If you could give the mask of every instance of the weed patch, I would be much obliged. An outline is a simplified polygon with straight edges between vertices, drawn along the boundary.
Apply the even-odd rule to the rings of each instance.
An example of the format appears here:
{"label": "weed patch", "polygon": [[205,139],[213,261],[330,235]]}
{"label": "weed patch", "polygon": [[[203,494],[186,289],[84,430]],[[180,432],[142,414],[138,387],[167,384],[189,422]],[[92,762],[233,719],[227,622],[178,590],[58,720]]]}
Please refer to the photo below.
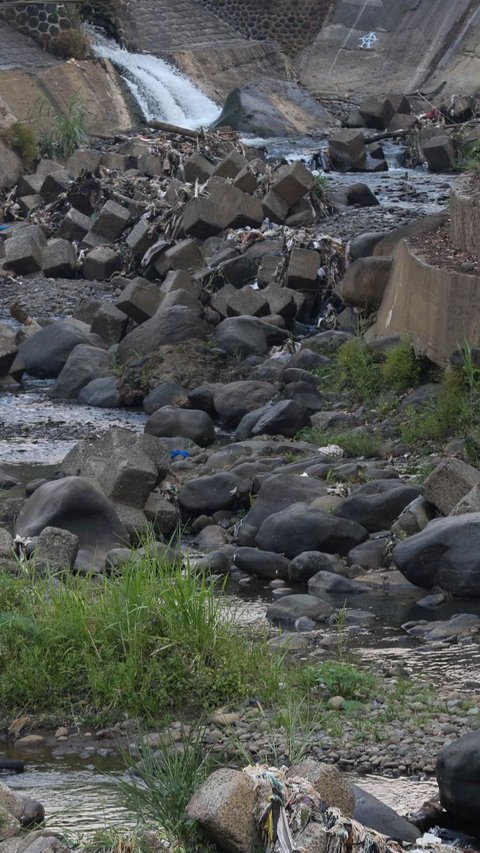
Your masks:
{"label": "weed patch", "polygon": [[33,169],[38,158],[39,154],[36,135],[34,129],[24,122],[16,122],[9,128],[2,132],[2,136],[7,145],[19,156],[26,169],[31,170]]}
{"label": "weed patch", "polygon": [[374,435],[365,429],[356,429],[348,431],[339,432],[331,431],[324,431],[313,428],[309,428],[301,431],[296,437],[319,446],[325,446],[329,444],[336,444],[342,448],[348,457],[358,457],[373,458],[379,455],[381,448],[381,441]]}
{"label": "weed patch", "polygon": [[226,702],[238,702],[259,691],[258,672],[262,672],[264,693],[274,692],[280,680],[281,661],[269,653],[265,637],[260,636],[253,642],[226,616],[210,581],[193,570],[152,557],[127,566],[119,577],[110,576],[99,579],[71,575],[56,585],[48,578],[0,576],[0,597],[3,615],[0,621],[0,707],[11,712],[21,708],[26,712],[75,711],[81,716],[94,707],[100,719],[116,719],[125,711],[142,719],[157,719],[168,713],[208,710]]}

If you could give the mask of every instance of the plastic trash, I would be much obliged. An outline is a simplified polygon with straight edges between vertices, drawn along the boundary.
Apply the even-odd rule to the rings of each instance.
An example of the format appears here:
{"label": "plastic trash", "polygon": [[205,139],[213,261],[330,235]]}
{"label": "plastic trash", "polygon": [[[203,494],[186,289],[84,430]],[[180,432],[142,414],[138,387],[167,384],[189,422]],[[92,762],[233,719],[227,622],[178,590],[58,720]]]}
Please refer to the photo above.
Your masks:
{"label": "plastic trash", "polygon": [[171,451],[170,452],[170,456],[172,460],[174,460],[178,457],[185,459],[190,457],[190,453],[185,450],[175,449]]}

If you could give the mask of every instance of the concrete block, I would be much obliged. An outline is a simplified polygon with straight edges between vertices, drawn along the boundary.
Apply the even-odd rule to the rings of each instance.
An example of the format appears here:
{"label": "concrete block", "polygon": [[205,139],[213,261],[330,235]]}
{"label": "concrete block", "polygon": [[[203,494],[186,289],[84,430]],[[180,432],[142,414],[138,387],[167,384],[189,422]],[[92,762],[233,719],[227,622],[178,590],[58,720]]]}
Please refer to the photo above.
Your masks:
{"label": "concrete block", "polygon": [[154,244],[156,237],[152,234],[148,223],[144,219],[140,219],[135,225],[126,238],[126,242],[128,246],[138,257],[142,257],[149,248]]}
{"label": "concrete block", "polygon": [[242,170],[248,166],[248,161],[237,150],[233,150],[213,169],[213,174],[219,177],[226,178],[235,178]]}
{"label": "concrete block", "polygon": [[122,268],[122,255],[107,247],[99,247],[89,252],[86,257],[83,264],[83,274],[86,279],[102,281],[108,278]]}
{"label": "concrete block", "polygon": [[198,180],[201,183],[206,182],[213,173],[213,166],[207,159],[197,152],[196,152],[185,161],[184,168],[185,181],[189,183],[194,183]]}
{"label": "concrete block", "polygon": [[118,309],[116,306],[109,303],[102,303],[95,314],[91,324],[91,332],[99,335],[109,346],[119,342],[124,335],[128,322],[128,318],[126,314]]}
{"label": "concrete block", "polygon": [[198,238],[203,240],[221,233],[225,229],[228,220],[227,211],[220,205],[213,200],[205,197],[201,197],[190,200],[184,208],[183,217],[183,229],[186,235]]}
{"label": "concrete block", "polygon": [[43,181],[41,186],[39,192],[45,202],[48,203],[55,201],[62,193],[66,193],[70,187],[72,182],[70,174],[64,169],[60,169],[47,175]]}
{"label": "concrete block", "polygon": [[316,251],[304,249],[294,248],[291,254],[287,275],[287,284],[289,288],[300,290],[317,290],[317,278],[318,270],[321,264],[320,256]]}
{"label": "concrete block", "polygon": [[205,264],[204,258],[196,241],[192,239],[184,239],[165,251],[163,256],[168,269],[191,271],[201,269]]}
{"label": "concrete block", "polygon": [[248,285],[230,295],[227,301],[227,316],[254,316],[259,317],[268,315],[270,311],[268,303],[261,293]]}
{"label": "concrete block", "polygon": [[48,241],[47,246],[42,249],[42,268],[46,277],[60,277],[69,278],[74,275],[76,267],[76,254],[73,245],[67,240],[56,238]]}
{"label": "concrete block", "polygon": [[272,189],[265,196],[262,202],[262,205],[264,216],[273,222],[279,224],[283,224],[289,212],[289,204],[283,199]]}
{"label": "concrete block", "polygon": [[42,246],[34,234],[30,233],[26,230],[8,239],[5,244],[5,267],[17,274],[24,275],[42,270]]}
{"label": "concrete block", "polygon": [[275,193],[287,203],[291,207],[298,202],[313,188],[314,182],[313,175],[300,160],[288,166],[283,166],[277,171],[278,176],[272,187]]}
{"label": "concrete block", "polygon": [[68,240],[81,242],[87,233],[90,231],[91,223],[90,217],[82,213],[78,210],[72,207],[67,213],[62,220],[57,231],[57,237],[63,238]]}
{"label": "concrete block", "polygon": [[117,308],[137,323],[142,323],[149,319],[156,313],[161,301],[162,295],[158,286],[151,282],[140,277],[136,277],[128,283],[115,303]]}
{"label": "concrete block", "polygon": [[92,232],[105,238],[112,243],[120,237],[130,218],[130,212],[123,206],[112,200],[108,200],[102,207],[92,227]]}

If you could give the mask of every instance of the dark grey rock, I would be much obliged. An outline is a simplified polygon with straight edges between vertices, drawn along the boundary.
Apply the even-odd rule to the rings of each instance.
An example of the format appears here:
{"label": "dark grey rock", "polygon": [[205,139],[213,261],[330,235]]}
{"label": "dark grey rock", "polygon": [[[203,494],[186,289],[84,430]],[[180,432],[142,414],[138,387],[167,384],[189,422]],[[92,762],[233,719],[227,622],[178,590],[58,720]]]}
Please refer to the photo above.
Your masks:
{"label": "dark grey rock", "polygon": [[295,557],[290,564],[288,580],[292,583],[304,583],[319,572],[334,572],[337,574],[343,574],[345,570],[344,564],[338,556],[317,551],[304,551]]}
{"label": "dark grey rock", "polygon": [[18,516],[14,532],[22,537],[38,536],[47,527],[61,528],[77,536],[79,541],[79,550],[75,566],[76,570],[103,569],[106,555],[112,548],[127,541],[127,534],[108,498],[92,482],[82,477],[67,477],[41,485],[27,500]]}
{"label": "dark grey rock", "polygon": [[242,571],[248,574],[255,574],[260,577],[270,580],[277,578],[287,580],[289,572],[290,561],[277,553],[271,553],[255,548],[245,547],[236,549],[233,558],[234,565]]}
{"label": "dark grey rock", "polygon": [[413,825],[375,797],[355,784],[350,784],[355,797],[355,805],[353,815],[354,819],[369,828],[381,833],[394,840],[412,843],[423,834]]}
{"label": "dark grey rock", "polygon": [[295,628],[295,624],[297,620],[305,617],[317,623],[326,621],[332,612],[331,606],[315,596],[307,594],[294,594],[286,596],[268,607],[266,616],[269,621],[291,628]]}
{"label": "dark grey rock", "polygon": [[331,553],[346,554],[353,547],[367,538],[367,531],[356,522],[336,517],[329,513],[305,503],[296,503],[266,518],[255,537],[255,544],[260,548],[283,554],[291,559],[306,550],[316,550]]}
{"label": "dark grey rock", "polygon": [[241,482],[240,478],[233,474],[225,472],[193,479],[186,483],[180,491],[178,497],[178,502],[181,508],[187,513],[194,515],[206,514],[234,507],[238,499],[238,492]]}
{"label": "dark grey rock", "polygon": [[470,822],[473,827],[478,827],[478,817],[480,809],[480,731],[475,731],[458,738],[443,748],[438,755],[435,772],[440,793],[440,800],[442,805],[453,819]]}
{"label": "dark grey rock", "polygon": [[393,552],[393,561],[405,577],[413,584],[428,589],[439,587],[457,596],[475,597],[480,596],[480,512],[432,520],[422,531],[410,537],[396,546]]}
{"label": "dark grey rock", "polygon": [[209,415],[205,412],[198,410],[184,409],[174,406],[163,406],[150,416],[145,426],[145,433],[160,437],[168,437],[179,436],[190,439],[200,446],[206,446],[215,442],[215,428]]}
{"label": "dark grey rock", "polygon": [[[385,481],[372,481],[366,488],[370,493],[360,492],[347,498],[335,509],[334,514],[338,517],[349,519],[360,524],[371,533],[388,529],[405,507],[421,493],[418,487],[401,484],[394,480]],[[378,492],[372,494],[374,488],[378,488]],[[387,488],[381,485],[389,483]]]}

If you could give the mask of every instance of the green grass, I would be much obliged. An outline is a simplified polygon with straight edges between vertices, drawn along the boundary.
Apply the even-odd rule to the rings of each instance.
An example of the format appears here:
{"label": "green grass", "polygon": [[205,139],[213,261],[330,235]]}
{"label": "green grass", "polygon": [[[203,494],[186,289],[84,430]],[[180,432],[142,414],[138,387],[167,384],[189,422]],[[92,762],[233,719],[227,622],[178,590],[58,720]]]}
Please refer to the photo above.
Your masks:
{"label": "green grass", "polygon": [[10,148],[17,153],[26,169],[33,170],[39,154],[35,130],[27,124],[23,122],[16,122],[9,128],[3,131],[1,135],[3,139]]}
{"label": "green grass", "polygon": [[73,97],[69,102],[64,113],[57,112],[46,99],[40,101],[37,108],[39,118],[46,114],[49,120],[49,129],[39,140],[40,153],[44,156],[52,158],[68,159],[78,147],[85,144],[88,139],[86,124],[87,112],[85,107]]}
{"label": "green grass", "polygon": [[127,808],[136,815],[137,821],[142,825],[160,826],[165,832],[168,839],[189,847],[190,851],[197,834],[194,822],[188,819],[185,810],[192,796],[209,775],[215,768],[216,764],[202,743],[203,726],[199,725],[192,732],[184,733],[179,742],[166,743],[159,749],[145,748],[141,749],[139,759],[135,764],[134,775],[121,780],[119,784],[120,793]]}
{"label": "green grass", "polygon": [[319,447],[331,444],[336,444],[340,446],[348,457],[360,457],[373,458],[378,456],[380,452],[382,444],[381,440],[366,429],[359,428],[351,430],[338,432],[321,430],[313,428],[302,429],[297,435],[297,438],[315,444]]}
{"label": "green grass", "polygon": [[459,367],[449,367],[445,373],[438,396],[420,409],[408,409],[401,425],[402,440],[412,444],[428,441],[439,441],[455,437],[467,438],[471,462],[478,462],[480,457],[480,369],[474,364],[471,347],[467,344],[460,348],[462,362]]}
{"label": "green grass", "polygon": [[354,397],[360,401],[367,402],[372,401],[380,395],[394,391],[397,395],[418,384],[422,371],[422,364],[417,358],[409,341],[404,339],[385,353],[370,349],[360,337],[346,343],[338,350],[337,361],[339,372],[339,387],[351,391]]}
{"label": "green grass", "polygon": [[190,568],[152,558],[128,566],[120,576],[106,576],[96,580],[79,576],[67,576],[64,583],[53,584],[51,578],[17,577],[0,573],[0,597],[2,612],[0,623],[0,707],[5,713],[24,712],[74,712],[80,718],[94,714],[99,720],[117,718],[124,712],[145,719],[157,719],[168,713],[183,713],[212,709],[225,702],[239,702],[261,691],[264,696],[274,693],[280,680],[281,659],[270,655],[264,635],[251,640],[225,616],[211,582]]}

